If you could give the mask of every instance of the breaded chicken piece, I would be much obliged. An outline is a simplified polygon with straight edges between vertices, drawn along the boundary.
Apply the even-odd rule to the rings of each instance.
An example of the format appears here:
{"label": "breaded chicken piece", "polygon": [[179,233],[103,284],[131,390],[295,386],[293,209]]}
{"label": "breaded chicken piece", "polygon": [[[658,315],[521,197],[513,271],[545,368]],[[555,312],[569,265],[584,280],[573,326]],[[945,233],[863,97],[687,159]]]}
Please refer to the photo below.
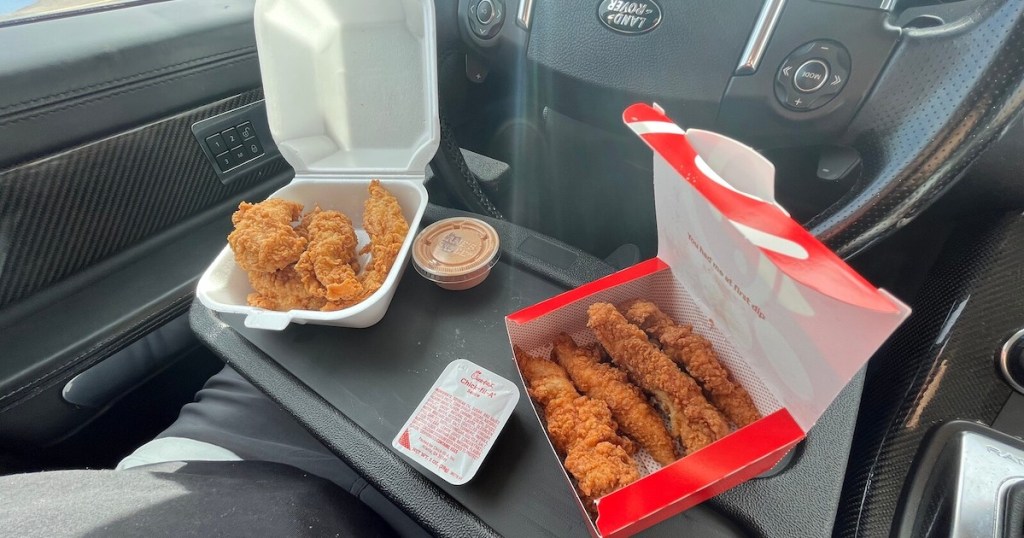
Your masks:
{"label": "breaded chicken piece", "polygon": [[250,283],[255,291],[248,296],[249,305],[272,310],[285,311],[293,309],[318,310],[326,303],[324,299],[310,295],[293,266],[288,266],[283,269],[273,272],[259,272],[253,271],[248,273]]}
{"label": "breaded chicken piece", "polygon": [[357,264],[356,259],[356,234],[351,221],[346,215],[336,211],[323,211],[318,207],[305,216],[300,227],[309,240],[308,249],[300,256],[295,268],[308,292],[314,297],[323,298],[330,303],[349,305],[357,302],[363,292],[363,288],[356,275]]}
{"label": "breaded chicken piece", "polygon": [[672,433],[678,437],[689,454],[730,433],[727,419],[706,400],[696,382],[680,369],[663,353],[650,342],[643,330],[630,323],[610,303],[596,303],[588,309],[588,325],[614,362],[628,371],[631,377],[639,386],[653,395],[661,408],[668,415]]}
{"label": "breaded chicken piece", "polygon": [[741,386],[730,379],[729,372],[718,360],[710,342],[692,330],[691,326],[677,324],[655,304],[649,301],[637,299],[622,305],[620,309],[627,320],[635,324],[660,343],[665,354],[679,365],[684,367],[700,384],[708,394],[712,403],[718,407],[739,428],[759,420],[761,416],[748,392]]}
{"label": "breaded chicken piece", "polygon": [[640,478],[633,458],[619,445],[604,440],[593,445],[587,450],[574,450],[569,452],[565,460],[565,467],[576,478],[583,498],[587,505],[597,499],[631,483]]}
{"label": "breaded chicken piece", "polygon": [[577,388],[589,397],[604,402],[609,408],[613,417],[623,432],[635,441],[662,465],[668,465],[677,459],[674,442],[660,414],[651,406],[638,388],[629,382],[626,373],[611,365],[599,362],[599,352],[595,349],[579,348],[571,337],[564,333],[555,338],[552,356],[566,371]]}
{"label": "breaded chicken piece", "polygon": [[579,395],[564,369],[552,361],[531,356],[515,346],[515,356],[527,385],[530,396],[543,408],[550,439],[557,450],[565,456],[565,467],[576,480],[582,497],[588,503],[635,481],[641,477],[631,454],[632,446],[629,440],[619,436],[611,412],[603,402]]}
{"label": "breaded chicken piece", "polygon": [[280,199],[270,199],[256,204],[242,202],[232,218],[235,229],[228,235],[228,241],[234,253],[236,262],[240,268],[247,271],[272,272],[282,269],[296,262],[306,247],[307,241],[292,226],[292,222],[298,219],[302,210],[302,204]]}
{"label": "breaded chicken piece", "polygon": [[362,299],[367,297],[379,289],[387,277],[408,234],[409,227],[397,199],[381,185],[379,180],[373,179],[369,186],[370,198],[364,203],[363,224],[371,243],[361,250],[360,255],[369,252],[371,257],[359,279],[363,287]]}

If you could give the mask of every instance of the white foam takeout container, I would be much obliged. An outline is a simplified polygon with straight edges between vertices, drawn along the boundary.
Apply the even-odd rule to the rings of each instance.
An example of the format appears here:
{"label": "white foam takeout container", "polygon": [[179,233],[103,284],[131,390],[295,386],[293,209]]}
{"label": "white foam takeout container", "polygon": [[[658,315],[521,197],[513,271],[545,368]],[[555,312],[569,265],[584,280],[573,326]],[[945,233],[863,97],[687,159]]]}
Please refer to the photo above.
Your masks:
{"label": "white foam takeout container", "polygon": [[376,177],[398,200],[411,229],[382,288],[361,303],[333,312],[298,310],[279,312],[248,306],[246,298],[252,291],[246,273],[235,264],[233,252],[227,245],[201,277],[196,292],[201,303],[217,312],[244,314],[246,327],[280,330],[295,322],[361,328],[375,324],[384,316],[409,258],[409,250],[427,204],[424,169],[437,150],[439,138],[434,4],[429,0],[378,0],[371,6],[357,0],[256,0],[255,29],[270,131],[282,155],[295,168],[295,180],[270,196],[303,203],[305,212],[314,206],[343,212],[353,220],[361,248],[369,240],[362,226],[362,212],[369,182]]}

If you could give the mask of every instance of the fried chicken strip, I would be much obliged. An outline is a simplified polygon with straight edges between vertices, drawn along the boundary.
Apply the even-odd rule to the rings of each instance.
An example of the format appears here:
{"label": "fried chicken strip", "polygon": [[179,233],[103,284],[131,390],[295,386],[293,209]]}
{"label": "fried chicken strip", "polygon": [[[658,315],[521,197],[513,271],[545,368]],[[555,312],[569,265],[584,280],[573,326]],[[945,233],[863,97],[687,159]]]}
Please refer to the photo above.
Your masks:
{"label": "fried chicken strip", "polygon": [[272,273],[296,262],[306,247],[307,241],[293,228],[291,223],[299,218],[302,210],[302,204],[280,199],[271,199],[255,204],[242,202],[231,218],[235,228],[228,236],[228,241],[234,253],[236,262],[242,270]]}
{"label": "fried chicken strip", "polygon": [[728,423],[724,416],[707,401],[696,382],[679,368],[663,353],[650,342],[643,330],[628,322],[611,303],[596,303],[588,309],[588,326],[616,364],[627,370],[632,378],[639,386],[653,395],[661,408],[668,415],[672,433],[678,437],[689,454],[730,433]]}
{"label": "fried chicken strip", "polygon": [[674,442],[660,414],[651,406],[638,388],[629,382],[626,373],[611,365],[599,362],[599,352],[595,349],[579,348],[571,337],[563,333],[554,340],[553,357],[565,369],[572,381],[585,395],[605,403],[623,432],[635,441],[662,465],[668,465],[677,459]]}
{"label": "fried chicken strip", "polygon": [[565,456],[565,467],[577,481],[582,496],[588,503],[639,479],[639,472],[631,454],[633,448],[631,442],[617,434],[617,426],[606,404],[579,394],[563,368],[554,362],[529,355],[516,346],[514,353],[528,387],[528,393],[543,408],[550,437],[557,450]]}
{"label": "fried chicken strip", "polygon": [[272,310],[285,311],[293,309],[318,310],[326,303],[324,299],[310,295],[292,264],[280,270],[273,272],[262,272],[252,271],[248,273],[250,283],[255,291],[248,296],[249,305]]}
{"label": "fried chicken strip", "polygon": [[730,379],[729,372],[718,360],[710,342],[692,330],[691,326],[677,324],[655,304],[649,301],[638,299],[624,304],[620,308],[626,319],[639,327],[661,344],[663,350],[668,357],[687,370],[700,384],[708,394],[712,403],[722,410],[727,417],[740,428],[762,418],[748,392],[741,386]]}
{"label": "fried chicken strip", "polygon": [[409,227],[397,199],[381,185],[380,180],[374,179],[369,186],[370,196],[364,205],[363,226],[370,238],[370,244],[362,249],[361,254],[369,252],[371,257],[359,279],[363,289],[361,299],[369,296],[379,289],[388,275],[408,233]]}
{"label": "fried chicken strip", "polygon": [[358,267],[356,260],[356,234],[351,221],[346,215],[336,211],[322,211],[318,206],[304,217],[300,229],[310,240],[307,248],[294,266],[309,294],[342,307],[351,305],[358,301],[364,290],[356,275]]}

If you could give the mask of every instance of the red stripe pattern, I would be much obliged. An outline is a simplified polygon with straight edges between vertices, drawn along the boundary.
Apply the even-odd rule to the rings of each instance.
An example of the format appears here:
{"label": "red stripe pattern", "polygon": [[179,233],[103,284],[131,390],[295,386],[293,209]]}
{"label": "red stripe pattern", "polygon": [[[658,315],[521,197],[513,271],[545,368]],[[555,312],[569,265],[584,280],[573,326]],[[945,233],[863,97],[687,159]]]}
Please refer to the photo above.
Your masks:
{"label": "red stripe pattern", "polygon": [[841,259],[772,202],[741,194],[708,177],[697,163],[700,157],[688,141],[684,131],[675,124],[661,111],[646,104],[635,104],[625,110],[623,120],[655,152],[663,158],[684,180],[688,182],[752,242],[783,272],[796,281],[825,295],[849,304],[881,312],[894,313],[899,311],[898,306],[854,271]]}

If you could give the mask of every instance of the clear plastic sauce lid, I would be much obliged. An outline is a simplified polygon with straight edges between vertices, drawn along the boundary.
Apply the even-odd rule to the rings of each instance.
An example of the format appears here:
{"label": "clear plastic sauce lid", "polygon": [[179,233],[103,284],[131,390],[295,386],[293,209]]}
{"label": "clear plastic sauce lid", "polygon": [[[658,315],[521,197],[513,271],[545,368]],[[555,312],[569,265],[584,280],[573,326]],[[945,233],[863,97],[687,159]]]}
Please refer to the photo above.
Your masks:
{"label": "clear plastic sauce lid", "polygon": [[413,260],[417,271],[427,279],[440,283],[455,283],[484,278],[499,258],[499,239],[495,229],[482,220],[465,217],[456,217],[438,221],[424,229],[416,238],[413,245]]}

